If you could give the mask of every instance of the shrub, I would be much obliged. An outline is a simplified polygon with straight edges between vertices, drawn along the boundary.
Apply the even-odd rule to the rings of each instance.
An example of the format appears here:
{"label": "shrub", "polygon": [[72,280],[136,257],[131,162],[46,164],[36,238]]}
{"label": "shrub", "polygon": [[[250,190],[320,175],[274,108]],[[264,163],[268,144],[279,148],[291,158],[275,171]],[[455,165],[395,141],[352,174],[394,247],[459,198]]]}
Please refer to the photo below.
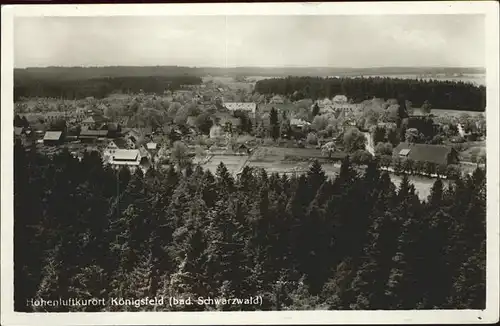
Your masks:
{"label": "shrub", "polygon": [[307,143],[313,145],[317,145],[318,141],[318,140],[317,136],[313,133],[309,133],[307,136]]}
{"label": "shrub", "polygon": [[358,150],[353,153],[350,156],[353,163],[363,165],[369,163],[372,159],[372,155],[368,152],[365,150]]}
{"label": "shrub", "polygon": [[380,166],[385,167],[389,167],[391,166],[393,161],[392,156],[386,155],[381,155],[380,158],[379,162]]}
{"label": "shrub", "polygon": [[437,167],[436,171],[438,175],[443,176],[441,175],[446,175],[447,173],[447,165],[445,164],[439,164]]}
{"label": "shrub", "polygon": [[391,143],[385,142],[387,143],[379,142],[375,147],[375,152],[377,156],[391,156],[393,151],[393,147]]}
{"label": "shrub", "polygon": [[430,175],[436,173],[436,164],[431,162],[424,162],[424,172]]}
{"label": "shrub", "polygon": [[446,170],[446,174],[449,179],[455,179],[459,177],[460,175],[460,169],[458,165],[448,165]]}

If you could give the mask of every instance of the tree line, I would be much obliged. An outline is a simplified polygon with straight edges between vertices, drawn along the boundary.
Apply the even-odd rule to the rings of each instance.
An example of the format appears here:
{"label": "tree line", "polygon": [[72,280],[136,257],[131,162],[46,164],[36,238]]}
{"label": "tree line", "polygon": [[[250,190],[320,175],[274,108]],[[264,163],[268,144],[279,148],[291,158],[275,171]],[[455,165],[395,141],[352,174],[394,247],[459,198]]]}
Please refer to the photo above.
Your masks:
{"label": "tree line", "polygon": [[298,100],[306,98],[317,99],[330,98],[341,93],[356,102],[360,102],[374,98],[394,99],[403,98],[410,101],[416,107],[421,107],[426,101],[436,108],[475,111],[484,111],[486,103],[486,87],[464,82],[390,78],[386,77],[350,78],[291,77],[259,80],[255,86],[255,91],[261,94],[277,94],[290,96],[292,100]]}
{"label": "tree line", "polygon": [[[362,174],[345,157],[338,176],[329,179],[316,160],[305,174],[290,176],[272,174],[246,167],[236,179],[221,162],[215,174],[188,164],[184,170],[173,168],[130,173],[128,169],[115,170],[103,165],[99,153],[88,151],[80,162],[65,151],[50,158],[34,152],[26,152],[16,143],[14,151],[14,215],[15,311],[255,310],[362,309],[485,309],[485,237],[486,203],[485,170],[477,169],[472,175],[458,178],[447,187],[437,179],[427,200],[421,202],[407,176],[397,188],[373,161]],[[31,307],[26,304],[28,298],[58,299],[75,298],[138,298],[161,296],[183,298],[211,297],[244,298],[256,295],[263,296],[262,305],[193,305],[171,308],[166,306],[137,308],[129,306]]]}
{"label": "tree line", "polygon": [[180,89],[181,85],[190,85],[201,84],[201,78],[193,76],[174,76],[170,77],[152,76],[127,76],[125,77],[108,77],[85,79],[70,79],[18,77],[14,79],[14,99],[18,100],[23,97],[42,97],[72,99],[82,99],[87,97],[104,98],[114,92],[131,93],[138,93],[142,91],[148,93],[162,94],[167,90],[175,90]]}
{"label": "tree line", "polygon": [[173,76],[186,75],[202,77],[207,75],[220,76],[233,76],[237,78],[242,78],[246,76],[321,76],[344,75],[350,76],[363,75],[395,75],[448,74],[485,74],[485,69],[454,67],[391,67],[361,68],[307,67],[285,67],[281,68],[275,67],[271,68],[257,67],[243,67],[227,68],[205,67],[161,66],[116,66],[94,67],[64,67],[50,66],[52,67],[34,68],[18,68],[14,70],[14,74],[22,76],[48,77],[82,79],[105,77],[140,76]]}

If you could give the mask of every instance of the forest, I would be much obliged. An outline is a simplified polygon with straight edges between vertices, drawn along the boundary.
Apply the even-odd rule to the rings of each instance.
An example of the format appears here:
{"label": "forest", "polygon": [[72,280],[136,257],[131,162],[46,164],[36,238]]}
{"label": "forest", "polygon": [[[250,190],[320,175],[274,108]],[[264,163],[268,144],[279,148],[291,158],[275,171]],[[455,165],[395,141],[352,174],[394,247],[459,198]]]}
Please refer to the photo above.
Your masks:
{"label": "forest", "polygon": [[223,67],[194,67],[172,66],[117,66],[95,67],[53,67],[34,68],[19,68],[14,70],[16,76],[25,77],[44,78],[84,79],[108,77],[116,77],[133,76],[137,77],[156,76],[164,77],[185,75],[201,77],[208,75],[219,76],[280,76],[284,77],[289,76],[319,76],[326,77],[334,75],[344,75],[348,76],[365,75],[411,75],[434,74],[484,74],[486,70],[475,68],[453,67],[390,67],[356,68],[316,67]]}
{"label": "forest", "polygon": [[360,102],[374,98],[391,99],[404,98],[412,102],[414,107],[421,107],[426,101],[435,108],[484,112],[486,104],[486,87],[463,82],[430,80],[387,78],[388,77],[348,78],[293,77],[258,80],[255,86],[255,91],[261,94],[278,94],[290,96],[292,100],[298,100],[306,98],[316,99],[330,98],[341,93],[356,102]]}
{"label": "forest", "polygon": [[14,78],[14,101],[24,97],[39,97],[73,99],[82,99],[88,97],[92,97],[100,99],[116,92],[127,93],[138,93],[141,91],[148,93],[162,94],[167,90],[177,90],[183,85],[188,85],[201,84],[202,80],[197,76],[179,76],[164,77],[156,76],[133,76],[111,77],[105,77],[85,79],[62,79],[55,77],[36,78],[25,76],[18,76]]}
{"label": "forest", "polygon": [[[131,174],[127,168],[117,171],[103,165],[98,152],[87,152],[80,162],[65,151],[50,158],[34,152],[25,152],[17,142],[14,149],[14,215],[15,311],[184,311],[354,309],[485,309],[485,246],[486,202],[485,171],[479,168],[471,175],[461,176],[447,186],[437,179],[427,200],[420,202],[407,176],[396,188],[387,173],[380,171],[376,161],[369,162],[363,173],[357,171],[348,157],[343,160],[340,172],[336,178],[327,178],[320,164],[315,160],[306,174],[292,176],[272,174],[246,167],[236,179],[221,162],[215,174],[189,164],[182,171],[173,167]],[[261,305],[180,305],[173,308],[166,306],[125,306],[31,307],[26,302],[31,298],[137,298],[161,296],[178,298],[199,297],[245,298],[257,295],[263,297]]]}

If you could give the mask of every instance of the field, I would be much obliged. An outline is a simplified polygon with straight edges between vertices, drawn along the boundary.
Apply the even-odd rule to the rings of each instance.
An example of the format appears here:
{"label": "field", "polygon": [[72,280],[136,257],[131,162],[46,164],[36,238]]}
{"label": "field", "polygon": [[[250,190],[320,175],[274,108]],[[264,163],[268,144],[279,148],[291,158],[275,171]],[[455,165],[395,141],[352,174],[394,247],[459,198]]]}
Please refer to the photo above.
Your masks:
{"label": "field", "polygon": [[[435,179],[428,178],[416,176],[410,176],[409,178],[411,183],[413,184],[416,190],[418,197],[422,200],[427,199],[430,193],[431,188],[435,181]],[[395,175],[391,174],[390,177],[392,181],[398,188],[402,180],[400,176]],[[446,188],[450,183],[446,180],[441,180]]]}
{"label": "field", "polygon": [[464,114],[469,114],[467,115],[474,116],[484,114],[484,112],[470,111],[449,110],[447,110],[449,109],[432,109],[430,113],[436,116],[448,116],[459,117]]}
{"label": "field", "polygon": [[207,77],[202,77],[203,84],[205,84],[209,82],[213,82],[216,84],[225,86],[232,90],[236,90],[243,89],[249,91],[253,89],[255,82],[249,81],[236,81],[233,77],[219,76],[205,76]]}
{"label": "field", "polygon": [[248,159],[248,156],[221,155],[213,155],[208,162],[202,165],[204,169],[208,169],[213,173],[215,173],[218,166],[222,161],[230,173],[233,174],[237,173],[241,169],[242,169],[245,163]]}
{"label": "field", "polygon": [[271,147],[259,147],[254,153],[250,159],[251,162],[278,162],[286,160],[290,158],[305,159],[315,159],[325,158],[322,154],[320,149],[308,148],[293,148]]}
{"label": "field", "polygon": [[472,146],[459,153],[462,161],[471,162],[475,162],[475,159],[481,154],[487,153],[486,152],[486,146]]}

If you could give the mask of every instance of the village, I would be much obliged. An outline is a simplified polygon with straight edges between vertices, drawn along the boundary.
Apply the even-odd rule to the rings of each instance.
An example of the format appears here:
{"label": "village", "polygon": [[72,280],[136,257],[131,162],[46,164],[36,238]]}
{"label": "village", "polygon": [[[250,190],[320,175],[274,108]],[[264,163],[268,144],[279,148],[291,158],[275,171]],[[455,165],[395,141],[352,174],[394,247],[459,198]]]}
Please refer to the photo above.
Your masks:
{"label": "village", "polygon": [[4,153],[8,177],[4,179],[6,211],[7,258],[11,258],[8,293],[10,325],[26,323],[31,312],[36,319],[56,313],[140,314],[175,313],[180,324],[194,313],[199,324],[228,324],[227,316],[246,314],[261,325],[276,310],[275,323],[287,323],[292,316],[323,324],[331,311],[356,317],[363,324],[389,318],[391,313],[401,321],[416,320],[419,312],[433,311],[422,323],[447,322],[451,311],[464,320],[488,323],[498,317],[490,281],[491,235],[498,234],[490,222],[498,202],[495,175],[490,173],[496,162],[496,152],[490,149],[498,135],[491,125],[498,112],[497,76],[489,54],[496,49],[485,29],[497,18],[492,7],[467,6],[458,13],[445,3],[441,12],[429,3],[426,14],[403,9],[399,15],[393,10],[353,8],[352,14],[338,6],[280,6],[228,5],[210,12],[206,5],[189,11],[174,4],[146,12],[143,5],[125,10],[73,8],[67,11],[10,10],[5,22],[10,56],[5,63],[14,66],[1,79],[7,78],[4,117],[13,128],[4,130],[11,139]]}
{"label": "village", "polygon": [[77,101],[58,99],[29,99],[16,103],[15,136],[27,150],[35,150],[51,155],[65,148],[74,156],[81,158],[84,152],[98,150],[105,163],[117,169],[126,166],[133,170],[140,168],[145,172],[152,167],[161,168],[172,164],[179,166],[190,161],[214,172],[221,161],[236,176],[246,166],[265,169],[270,172],[285,173],[302,173],[312,160],[320,160],[327,174],[334,176],[338,171],[340,162],[346,155],[361,168],[371,158],[378,157],[381,167],[392,173],[393,180],[397,183],[399,173],[406,172],[430,184],[434,177],[449,178],[461,172],[470,173],[476,166],[485,164],[485,116],[477,113],[443,114],[440,110],[425,108],[414,108],[407,102],[404,118],[405,135],[397,136],[401,127],[396,123],[401,110],[397,100],[372,99],[356,104],[344,95],[338,94],[330,98],[293,100],[289,97],[277,95],[267,96],[255,93],[251,79],[217,78],[208,76],[201,85],[187,85],[179,90],[162,94],[116,94],[103,99],[89,98]]}

